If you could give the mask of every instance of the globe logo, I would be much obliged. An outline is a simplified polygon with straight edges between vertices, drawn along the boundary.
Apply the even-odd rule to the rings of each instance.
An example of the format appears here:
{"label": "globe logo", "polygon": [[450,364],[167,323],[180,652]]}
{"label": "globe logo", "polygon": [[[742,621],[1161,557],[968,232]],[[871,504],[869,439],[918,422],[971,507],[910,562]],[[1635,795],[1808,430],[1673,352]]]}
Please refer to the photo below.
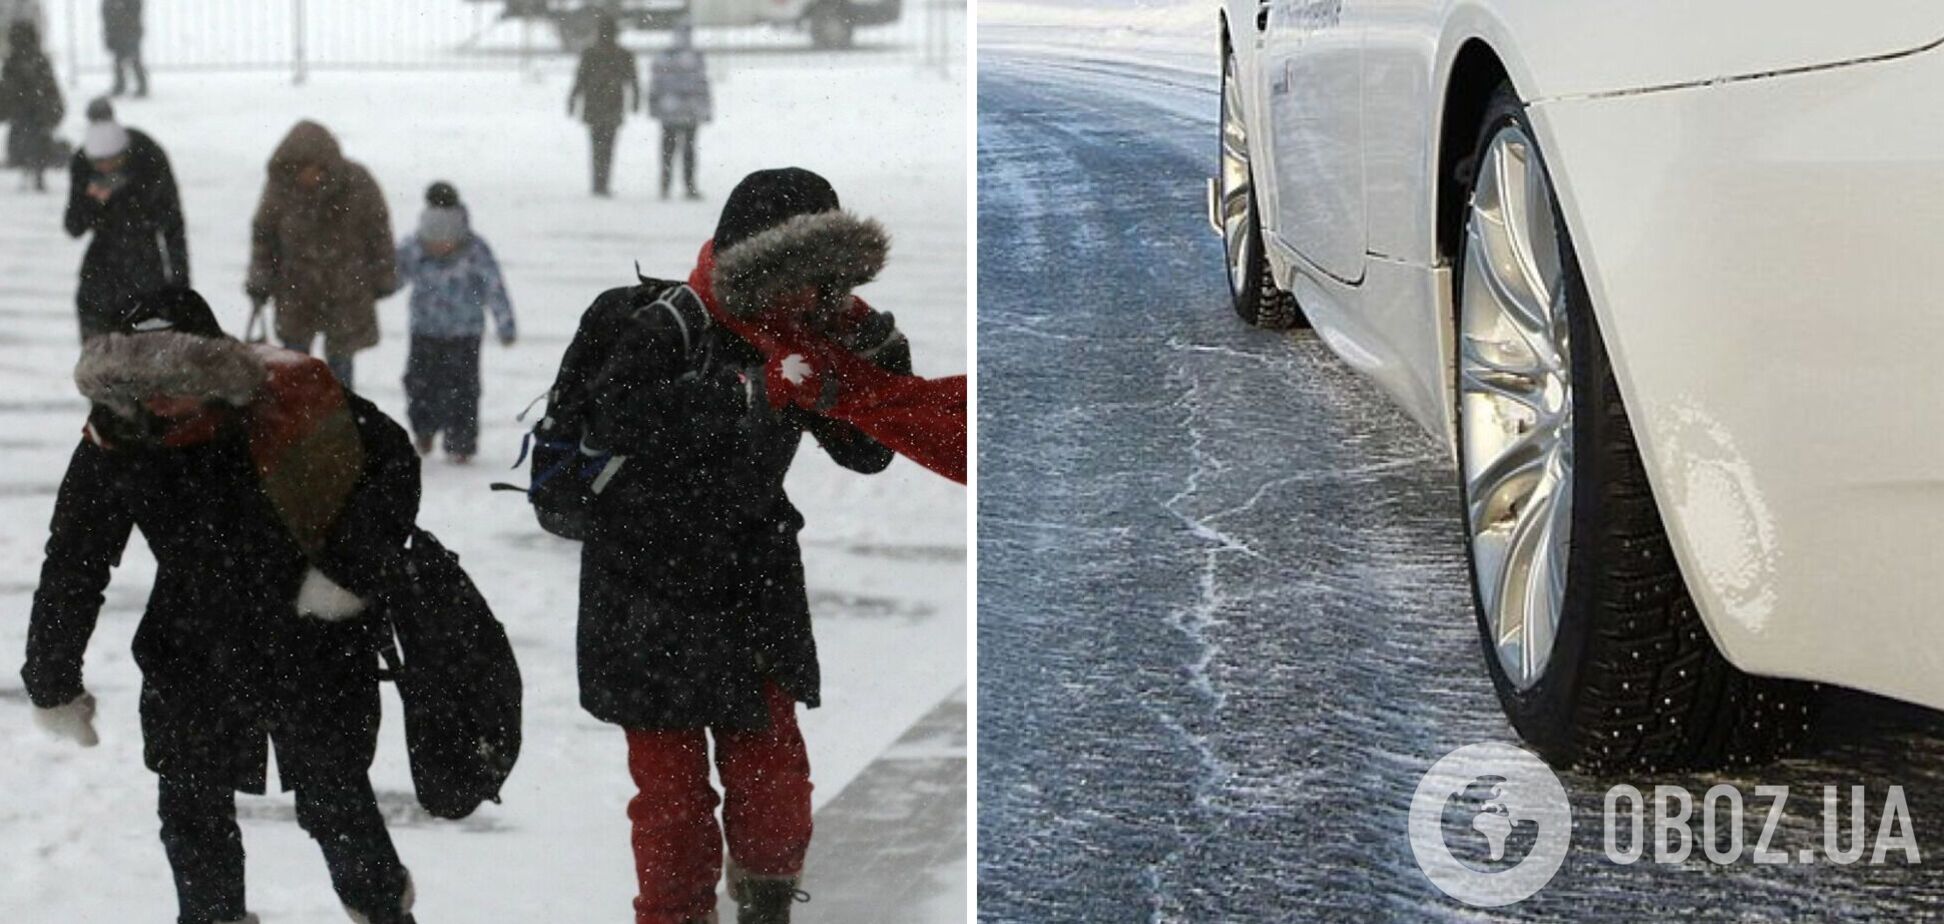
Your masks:
{"label": "globe logo", "polygon": [[1462,746],[1436,762],[1420,782],[1413,799],[1409,820],[1410,845],[1421,869],[1435,886],[1458,901],[1478,907],[1498,907],[1524,900],[1542,889],[1555,876],[1569,849],[1572,825],[1570,803],[1558,778],[1545,763],[1526,750],[1501,742]]}

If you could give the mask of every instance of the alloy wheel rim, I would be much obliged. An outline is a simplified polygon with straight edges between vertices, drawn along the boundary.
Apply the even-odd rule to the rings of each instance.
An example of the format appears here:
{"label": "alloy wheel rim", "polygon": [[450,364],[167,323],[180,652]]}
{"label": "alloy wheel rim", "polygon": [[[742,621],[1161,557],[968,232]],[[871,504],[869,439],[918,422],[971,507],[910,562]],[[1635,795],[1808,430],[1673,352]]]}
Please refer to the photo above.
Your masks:
{"label": "alloy wheel rim", "polygon": [[1513,124],[1496,133],[1482,158],[1468,214],[1458,337],[1458,378],[1463,491],[1474,581],[1495,652],[1508,680],[1521,691],[1543,677],[1557,638],[1565,591],[1572,518],[1573,456],[1573,399],[1567,298],[1551,187],[1530,136]]}
{"label": "alloy wheel rim", "polygon": [[1225,63],[1223,76],[1219,208],[1232,292],[1239,295],[1243,292],[1254,243],[1254,224],[1251,213],[1252,181],[1248,157],[1248,141],[1245,124],[1241,113],[1235,64],[1232,52]]}

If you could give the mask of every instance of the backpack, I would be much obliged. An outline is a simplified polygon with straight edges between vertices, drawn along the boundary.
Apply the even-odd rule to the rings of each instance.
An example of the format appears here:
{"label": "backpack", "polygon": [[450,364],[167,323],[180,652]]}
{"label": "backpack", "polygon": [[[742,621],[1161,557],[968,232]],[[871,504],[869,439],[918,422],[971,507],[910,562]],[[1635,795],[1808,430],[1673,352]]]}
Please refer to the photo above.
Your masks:
{"label": "backpack", "polygon": [[584,314],[572,342],[564,354],[552,388],[544,397],[548,405],[544,416],[525,437],[515,468],[529,464],[530,481],[527,487],[498,483],[492,489],[526,492],[540,526],[550,534],[577,541],[585,539],[592,503],[627,460],[611,453],[589,450],[582,441],[590,399],[589,387],[629,328],[656,315],[672,316],[683,337],[685,353],[694,355],[710,322],[706,307],[684,283],[640,277],[640,284],[628,290],[624,299],[601,296]]}
{"label": "backpack", "polygon": [[384,577],[379,599],[387,619],[377,621],[386,635],[379,648],[387,669],[380,675],[395,682],[402,703],[410,768],[419,803],[432,815],[448,819],[465,818],[485,800],[500,802],[499,794],[518,757],[521,744],[521,678],[508,635],[453,553],[428,532],[417,528]]}

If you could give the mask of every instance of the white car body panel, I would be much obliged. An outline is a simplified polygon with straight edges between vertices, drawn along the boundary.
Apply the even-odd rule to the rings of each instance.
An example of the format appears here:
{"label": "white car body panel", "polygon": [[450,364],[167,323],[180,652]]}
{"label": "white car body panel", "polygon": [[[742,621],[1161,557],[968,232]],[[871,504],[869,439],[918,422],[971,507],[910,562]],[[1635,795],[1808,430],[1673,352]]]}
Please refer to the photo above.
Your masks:
{"label": "white car body panel", "polygon": [[[1461,47],[1483,42],[1527,103],[1684,577],[1717,643],[1734,664],[1753,673],[1826,681],[1944,708],[1944,627],[1934,627],[1933,601],[1944,600],[1944,297],[1928,271],[1944,238],[1944,113],[1934,103],[1944,79],[1944,2],[1879,0],[1841,6],[1797,0],[1650,1],[1604,6],[1541,0],[1274,0],[1294,8],[1335,7],[1332,42],[1293,43],[1281,68],[1310,69],[1319,86],[1357,87],[1356,117],[1332,107],[1286,118],[1261,98],[1277,39],[1255,29],[1255,0],[1229,1],[1224,14],[1249,100],[1250,136],[1276,150],[1324,153],[1254,159],[1266,217],[1271,267],[1333,350],[1374,379],[1447,447],[1452,436],[1450,272],[1437,244],[1436,180],[1446,85]],[[1300,190],[1345,142],[1302,135],[1354,124],[1362,207],[1342,207],[1339,188]],[[1354,168],[1334,165],[1319,174],[1341,184]],[[1306,223],[1291,204],[1318,204],[1317,220]],[[1342,272],[1352,250],[1362,250],[1357,273]],[[1306,65],[1304,48],[1328,51]]]}
{"label": "white car body panel", "polygon": [[1293,129],[1264,137],[1259,157],[1272,163],[1274,177],[1304,177],[1303,181],[1272,185],[1263,207],[1267,233],[1335,278],[1353,283],[1361,280],[1365,249],[1361,127],[1361,44],[1357,33],[1341,25],[1332,10],[1340,8],[1339,0],[1272,4],[1259,55],[1254,87],[1269,123]]}

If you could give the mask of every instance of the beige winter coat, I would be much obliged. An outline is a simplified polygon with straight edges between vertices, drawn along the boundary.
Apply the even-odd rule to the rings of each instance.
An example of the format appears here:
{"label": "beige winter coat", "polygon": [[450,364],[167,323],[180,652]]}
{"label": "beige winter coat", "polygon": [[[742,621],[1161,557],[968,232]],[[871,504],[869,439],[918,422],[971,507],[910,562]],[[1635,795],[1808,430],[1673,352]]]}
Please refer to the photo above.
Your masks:
{"label": "beige winter coat", "polygon": [[[252,294],[274,299],[276,335],[282,341],[310,343],[317,333],[325,334],[329,353],[346,354],[376,345],[379,340],[375,303],[398,288],[388,210],[378,184],[363,166],[345,158],[335,138],[322,125],[302,120],[290,132],[269,161],[268,180],[253,222],[251,259],[246,287]],[[295,177],[310,164],[324,168],[324,180],[316,189],[301,188]]]}

